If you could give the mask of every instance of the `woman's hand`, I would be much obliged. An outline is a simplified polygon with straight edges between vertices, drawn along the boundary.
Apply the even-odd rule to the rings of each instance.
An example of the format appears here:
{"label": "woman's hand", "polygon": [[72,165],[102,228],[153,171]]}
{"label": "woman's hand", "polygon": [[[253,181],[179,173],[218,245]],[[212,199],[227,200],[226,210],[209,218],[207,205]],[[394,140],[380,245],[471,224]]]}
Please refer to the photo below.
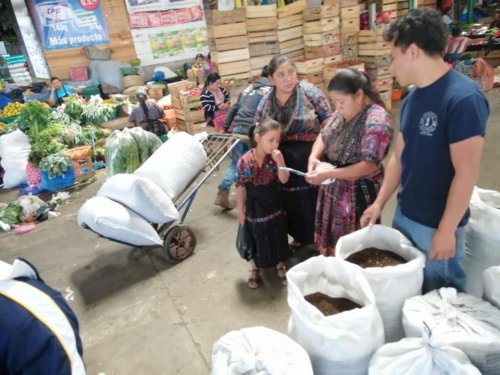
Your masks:
{"label": "woman's hand", "polygon": [[304,177],[309,184],[315,185],[319,185],[324,181],[330,178],[333,178],[329,175],[332,171],[319,171],[315,170],[307,173],[305,177]]}
{"label": "woman's hand", "polygon": [[284,158],[280,150],[276,149],[271,152],[272,159],[276,162],[276,163],[278,167],[284,167],[285,165]]}
{"label": "woman's hand", "polygon": [[309,158],[308,164],[308,168],[307,172],[309,173],[314,171],[316,170],[316,166],[320,163],[320,160],[316,158]]}

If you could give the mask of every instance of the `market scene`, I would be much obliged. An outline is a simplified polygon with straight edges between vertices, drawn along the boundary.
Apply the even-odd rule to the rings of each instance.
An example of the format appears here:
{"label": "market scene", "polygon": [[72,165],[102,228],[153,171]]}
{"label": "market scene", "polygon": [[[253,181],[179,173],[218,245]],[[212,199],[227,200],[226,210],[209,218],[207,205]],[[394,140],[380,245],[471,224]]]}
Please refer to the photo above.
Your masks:
{"label": "market scene", "polygon": [[0,0],[0,375],[79,374],[352,375],[500,374],[500,127],[500,2],[494,0],[31,0]]}

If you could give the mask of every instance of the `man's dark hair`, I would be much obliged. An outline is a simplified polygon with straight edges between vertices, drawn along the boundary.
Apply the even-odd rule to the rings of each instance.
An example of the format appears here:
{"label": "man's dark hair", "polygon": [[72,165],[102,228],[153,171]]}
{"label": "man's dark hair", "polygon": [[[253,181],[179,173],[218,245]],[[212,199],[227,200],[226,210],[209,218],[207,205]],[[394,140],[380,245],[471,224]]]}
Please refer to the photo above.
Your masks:
{"label": "man's dark hair", "polygon": [[267,65],[266,65],[262,68],[261,75],[263,77],[269,77],[269,69]]}
{"label": "man's dark hair", "polygon": [[55,81],[56,80],[61,80],[59,78],[54,76],[55,77],[52,77],[50,81],[51,83]]}
{"label": "man's dark hair", "polygon": [[437,10],[428,8],[418,8],[410,10],[404,17],[392,23],[388,31],[384,36],[387,41],[392,42],[405,53],[409,45],[414,44],[425,52],[428,56],[442,56],[446,47],[448,39],[448,31],[444,23],[440,14]]}

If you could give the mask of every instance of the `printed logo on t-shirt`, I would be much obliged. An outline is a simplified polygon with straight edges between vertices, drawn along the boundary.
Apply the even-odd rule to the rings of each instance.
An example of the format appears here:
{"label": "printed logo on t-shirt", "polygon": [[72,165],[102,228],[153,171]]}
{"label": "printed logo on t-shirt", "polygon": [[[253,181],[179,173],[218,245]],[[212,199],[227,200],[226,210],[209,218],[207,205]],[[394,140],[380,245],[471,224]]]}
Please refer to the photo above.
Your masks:
{"label": "printed logo on t-shirt", "polygon": [[420,134],[422,135],[429,136],[433,136],[434,131],[436,130],[438,121],[437,116],[434,112],[427,112],[422,115],[422,117],[420,121]]}

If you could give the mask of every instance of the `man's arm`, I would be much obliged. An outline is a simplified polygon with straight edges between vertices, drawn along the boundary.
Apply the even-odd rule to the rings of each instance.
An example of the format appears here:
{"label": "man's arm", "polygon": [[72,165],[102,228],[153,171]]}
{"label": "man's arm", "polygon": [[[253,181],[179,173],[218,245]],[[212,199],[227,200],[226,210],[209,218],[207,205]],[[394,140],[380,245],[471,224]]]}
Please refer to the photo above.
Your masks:
{"label": "man's arm", "polygon": [[401,173],[401,157],[404,146],[404,140],[402,134],[400,133],[396,141],[393,153],[390,158],[387,166],[381,188],[374,203],[364,211],[360,221],[362,227],[375,224],[378,218],[379,218],[386,203],[397,189],[400,185]]}
{"label": "man's arm", "polygon": [[483,136],[475,136],[450,145],[451,159],[455,170],[455,174],[450,187],[445,209],[437,230],[432,239],[432,250],[429,257],[441,260],[447,260],[455,255],[456,248],[455,233],[459,223],[467,209],[473,189],[478,177],[480,162],[484,141]]}

